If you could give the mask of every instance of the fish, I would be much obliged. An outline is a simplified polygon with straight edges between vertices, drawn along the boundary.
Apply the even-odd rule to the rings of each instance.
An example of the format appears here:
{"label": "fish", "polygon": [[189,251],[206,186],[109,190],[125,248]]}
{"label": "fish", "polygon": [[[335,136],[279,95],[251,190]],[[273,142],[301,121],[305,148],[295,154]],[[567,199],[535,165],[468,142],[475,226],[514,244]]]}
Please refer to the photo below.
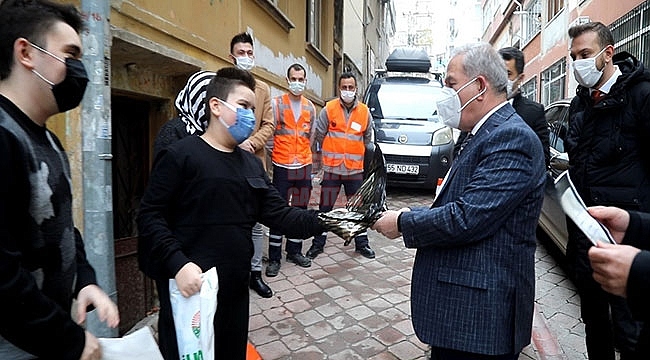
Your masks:
{"label": "fish", "polygon": [[330,211],[319,213],[318,218],[321,225],[331,232],[344,239],[344,246],[349,245],[353,238],[365,231],[370,227],[380,218],[382,213],[387,210],[386,201],[386,192],[387,174],[385,158],[378,145],[374,143],[374,148],[372,152],[372,158],[364,168],[364,180],[362,184],[355,194],[348,199],[344,208],[334,209]]}

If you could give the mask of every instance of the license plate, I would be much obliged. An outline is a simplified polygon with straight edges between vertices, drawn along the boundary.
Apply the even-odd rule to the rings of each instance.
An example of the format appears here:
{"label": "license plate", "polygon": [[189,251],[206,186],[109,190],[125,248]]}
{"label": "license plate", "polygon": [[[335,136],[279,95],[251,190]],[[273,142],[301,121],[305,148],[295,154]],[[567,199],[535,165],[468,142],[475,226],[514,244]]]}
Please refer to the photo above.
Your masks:
{"label": "license plate", "polygon": [[419,166],[417,165],[413,165],[393,164],[387,164],[387,173],[406,174],[417,175],[419,172]]}

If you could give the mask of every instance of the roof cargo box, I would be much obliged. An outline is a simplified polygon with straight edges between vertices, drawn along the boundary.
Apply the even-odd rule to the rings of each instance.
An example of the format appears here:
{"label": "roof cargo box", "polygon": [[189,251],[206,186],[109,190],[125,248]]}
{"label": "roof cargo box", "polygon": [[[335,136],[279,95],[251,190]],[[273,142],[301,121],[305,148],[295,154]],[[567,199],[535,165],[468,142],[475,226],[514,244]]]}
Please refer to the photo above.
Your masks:
{"label": "roof cargo box", "polygon": [[431,65],[430,60],[426,51],[420,48],[408,47],[397,48],[387,57],[385,64],[388,71],[401,72],[429,72]]}

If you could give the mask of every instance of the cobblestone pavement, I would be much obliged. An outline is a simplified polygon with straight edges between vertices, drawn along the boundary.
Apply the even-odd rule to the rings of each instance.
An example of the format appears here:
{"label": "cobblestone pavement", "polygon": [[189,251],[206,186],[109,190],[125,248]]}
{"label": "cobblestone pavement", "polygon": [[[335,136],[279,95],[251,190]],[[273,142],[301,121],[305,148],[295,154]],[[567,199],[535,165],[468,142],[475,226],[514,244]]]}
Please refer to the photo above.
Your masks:
{"label": "cobblestone pavement", "polygon": [[[418,340],[412,327],[410,316],[410,282],[415,250],[405,249],[400,239],[389,240],[373,231],[369,231],[370,246],[376,251],[376,259],[367,259],[354,252],[354,245],[343,246],[343,240],[332,234],[328,236],[324,253],[313,260],[311,267],[305,268],[283,261],[279,276],[265,279],[274,291],[273,297],[265,300],[251,290],[249,333],[249,339],[264,360],[283,359],[311,360],[318,359],[427,360],[427,346]],[[579,298],[572,283],[567,279],[562,269],[543,244],[538,244],[536,255],[536,310],[532,340],[520,355],[520,360],[535,359],[586,359],[583,325],[579,319]],[[432,199],[429,193],[410,190],[388,191],[387,202],[390,209],[398,209],[405,206],[430,205]],[[155,315],[142,321],[155,328]],[[316,204],[319,189],[315,188],[312,198],[312,207]],[[309,248],[312,240],[305,240],[303,253]]]}
{"label": "cobblestone pavement", "polygon": [[[264,299],[251,292],[251,313],[249,338],[264,360],[279,359],[426,359],[426,345],[417,340],[410,319],[410,282],[415,250],[406,249],[400,240],[390,240],[369,230],[370,245],[377,253],[376,259],[367,259],[354,252],[354,245],[343,247],[343,241],[333,234],[329,234],[324,254],[319,255],[307,269],[283,261],[280,274],[273,278],[265,278],[274,291],[272,299]],[[579,319],[579,299],[572,284],[566,278],[563,271],[542,245],[537,247],[536,257],[537,293],[536,291],[537,313],[532,343],[523,352],[520,359],[586,359],[583,339],[584,329]],[[389,191],[387,199],[389,208],[396,209],[406,206],[430,205],[432,198],[426,192],[402,191]],[[307,250],[311,243],[308,239],[303,246],[303,251]]]}

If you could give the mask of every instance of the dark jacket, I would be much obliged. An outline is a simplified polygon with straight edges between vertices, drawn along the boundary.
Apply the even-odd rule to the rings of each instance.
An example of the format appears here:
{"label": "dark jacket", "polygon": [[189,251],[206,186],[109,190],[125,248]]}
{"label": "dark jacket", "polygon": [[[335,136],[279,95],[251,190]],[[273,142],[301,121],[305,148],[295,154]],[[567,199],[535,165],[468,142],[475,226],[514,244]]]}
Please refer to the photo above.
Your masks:
{"label": "dark jacket", "polygon": [[650,155],[650,102],[650,74],[639,61],[625,51],[614,56],[613,60],[622,73],[608,93],[596,105],[589,95],[589,89],[579,86],[569,108],[569,130],[565,144],[569,156],[571,179],[587,206],[600,205],[616,206],[630,210],[650,211]]}
{"label": "dark jacket", "polygon": [[550,162],[549,131],[545,116],[544,108],[541,104],[524,97],[523,97],[519,91],[513,98],[513,103],[512,105],[515,110],[520,116],[531,128],[536,133],[542,144],[544,152],[546,166],[548,167]]}
{"label": "dark jacket", "polygon": [[638,343],[640,345],[637,349],[637,355],[642,356],[638,358],[647,358],[650,353],[650,316],[650,308],[647,306],[650,292],[650,214],[630,211],[630,222],[622,243],[642,249],[640,253],[635,256],[630,271],[627,284],[627,302],[632,313],[638,320],[645,321]]}
{"label": "dark jacket", "polygon": [[187,125],[183,122],[179,116],[177,116],[164,123],[155,139],[154,144],[154,159],[159,154],[161,150],[165,148],[171,144],[189,135],[189,134],[186,130]]}
{"label": "dark jacket", "polygon": [[[589,89],[579,86],[569,108],[569,128],[565,144],[569,157],[571,179],[586,206],[602,205],[615,206],[629,210],[650,211],[650,172],[648,155],[650,142],[650,73],[632,56],[624,52],[614,56],[613,60],[622,73],[611,88],[609,94],[604,95],[595,105],[590,95]],[[596,285],[592,277],[592,271],[587,255],[591,243],[579,229],[567,218],[567,228],[569,235],[567,246],[567,255],[570,271],[577,283]]]}

